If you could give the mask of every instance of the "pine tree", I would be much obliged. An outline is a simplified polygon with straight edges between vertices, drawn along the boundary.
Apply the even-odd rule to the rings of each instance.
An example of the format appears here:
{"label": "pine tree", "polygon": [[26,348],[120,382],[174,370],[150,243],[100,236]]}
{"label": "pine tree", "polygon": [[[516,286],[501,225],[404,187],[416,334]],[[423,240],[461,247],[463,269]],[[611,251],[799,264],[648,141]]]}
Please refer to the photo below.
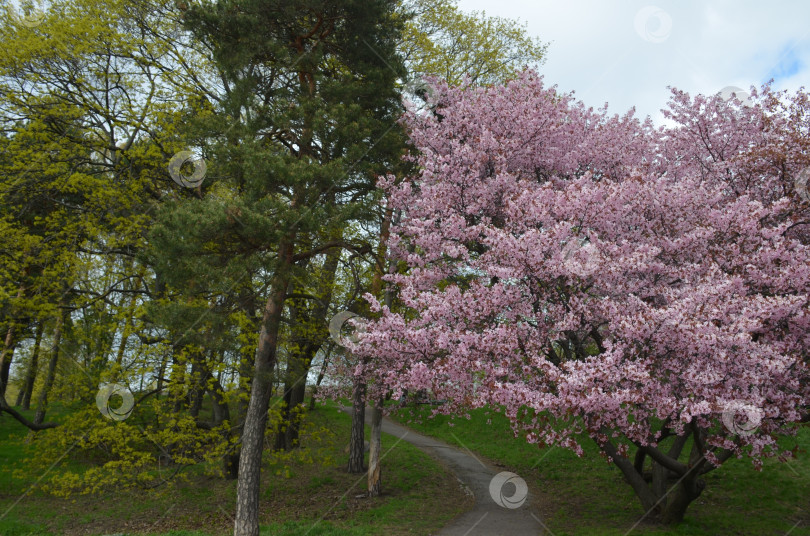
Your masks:
{"label": "pine tree", "polygon": [[308,277],[299,263],[337,248],[368,252],[369,245],[333,237],[351,221],[370,221],[376,198],[375,177],[398,167],[404,148],[404,133],[396,121],[403,110],[395,85],[406,76],[396,51],[401,29],[393,0],[332,1],[328,0],[284,1],[249,0],[208,2],[188,8],[185,21],[188,28],[213,51],[217,66],[223,75],[224,96],[212,115],[200,115],[190,126],[192,139],[202,148],[210,173],[200,187],[200,198],[180,201],[164,211],[152,237],[157,252],[181,272],[226,291],[242,283],[247,276],[266,278],[267,288],[251,385],[251,395],[242,435],[235,531],[237,535],[257,535],[260,465],[282,316],[292,281]]}

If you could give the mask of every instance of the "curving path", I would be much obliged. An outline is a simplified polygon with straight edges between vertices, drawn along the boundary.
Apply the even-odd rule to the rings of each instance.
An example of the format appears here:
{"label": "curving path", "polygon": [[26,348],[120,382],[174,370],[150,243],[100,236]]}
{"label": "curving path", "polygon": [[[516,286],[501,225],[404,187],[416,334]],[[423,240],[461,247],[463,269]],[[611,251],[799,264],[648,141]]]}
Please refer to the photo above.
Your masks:
{"label": "curving path", "polygon": [[[475,504],[472,509],[460,515],[439,531],[435,536],[507,536],[540,535],[549,534],[537,513],[531,509],[532,498],[530,493],[520,508],[512,509],[499,506],[490,494],[490,484],[494,476],[503,471],[479,459],[471,451],[465,451],[433,438],[423,435],[384,418],[382,425],[382,431],[410,443],[439,461],[451,471],[475,498]],[[507,484],[503,490],[507,497],[514,494],[516,489],[512,484]],[[371,410],[366,408],[366,422],[369,423]],[[352,409],[343,407],[344,412],[351,413]],[[382,445],[385,454],[386,445]]]}

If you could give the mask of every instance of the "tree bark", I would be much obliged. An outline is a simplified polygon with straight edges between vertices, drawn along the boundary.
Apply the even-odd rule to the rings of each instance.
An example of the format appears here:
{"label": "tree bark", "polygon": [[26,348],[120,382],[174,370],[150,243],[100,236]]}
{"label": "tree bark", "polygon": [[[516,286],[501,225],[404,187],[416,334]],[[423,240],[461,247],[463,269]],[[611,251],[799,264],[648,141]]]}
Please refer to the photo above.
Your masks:
{"label": "tree bark", "polygon": [[383,399],[379,398],[375,402],[372,408],[371,419],[371,429],[368,472],[368,493],[370,497],[376,497],[380,495],[382,491],[381,482],[381,468],[380,464],[381,448],[381,435],[383,412]]}
{"label": "tree bark", "polygon": [[331,352],[331,348],[324,356],[323,361],[315,384],[312,389],[310,401],[309,406],[309,411],[313,411],[315,408],[316,400],[316,396],[321,383],[325,376],[325,373],[328,365],[329,359]]}
{"label": "tree bark", "polygon": [[[282,411],[282,421],[277,432],[275,446],[276,450],[289,450],[297,446],[301,421],[306,407],[304,403],[306,383],[311,365],[317,353],[329,338],[327,313],[332,299],[335,278],[342,250],[336,247],[328,251],[324,261],[316,295],[318,299],[310,314],[305,314],[300,307],[290,307],[290,314],[296,339],[288,361],[288,369],[285,382],[285,405]],[[330,239],[336,241],[342,239],[343,231],[339,229],[331,233]]]}
{"label": "tree bark", "polygon": [[[290,322],[291,339],[284,378],[283,402],[280,409],[281,417],[275,429],[274,451],[282,450],[287,451],[292,449],[293,445],[291,440],[293,436],[297,437],[297,433],[291,431],[294,422],[295,406],[293,400],[293,390],[301,381],[305,382],[307,373],[304,369],[302,350],[302,345],[306,344],[300,332],[307,330],[300,325],[305,321],[301,316],[298,304],[292,299],[288,306]],[[291,293],[295,293],[295,288]]]}
{"label": "tree bark", "polygon": [[49,362],[46,379],[39,397],[36,414],[35,413],[34,424],[41,425],[44,419],[48,403],[48,397],[55,380],[56,370],[59,357],[63,326],[67,312],[63,312],[58,316],[53,337],[53,344],[51,356]]}
{"label": "tree bark", "polygon": [[660,515],[661,524],[672,525],[682,522],[689,505],[700,496],[705,488],[705,481],[700,478],[704,466],[708,463],[702,452],[700,437],[701,431],[696,429],[692,433],[694,440],[690,453],[688,467],[683,475],[678,475],[678,483],[674,491],[670,491],[666,501],[661,501],[666,503]]}
{"label": "tree bark", "polygon": [[285,448],[289,450],[298,446],[300,426],[304,416],[305,406],[303,405],[305,393],[307,373],[304,373],[299,379],[296,384],[292,386],[288,400],[288,425],[285,432]]}
{"label": "tree bark", "polygon": [[[14,339],[15,335],[15,321],[17,321],[16,315],[10,315],[8,318],[8,328],[4,340],[2,351],[0,351],[0,397],[5,398],[6,390],[9,378],[10,368],[12,362],[14,349],[16,342]],[[18,302],[22,297],[25,291],[25,284],[20,284],[16,298]],[[27,276],[31,267],[25,269],[25,275]],[[12,310],[16,309],[16,304],[12,308]]]}
{"label": "tree bark", "polygon": [[[635,463],[631,463],[629,459],[621,455],[616,447],[609,441],[599,445],[622,472],[636,494],[648,518],[663,525],[675,525],[682,521],[689,505],[700,496],[706,484],[699,476],[705,472],[704,467],[707,462],[697,441],[693,444],[687,465],[678,461],[681,451],[692,432],[688,432],[676,438],[669,452],[665,453],[653,447],[639,447],[640,452],[636,454]],[[652,474],[645,478],[643,471],[643,461],[647,455],[652,459]]]}
{"label": "tree bark", "polygon": [[167,363],[167,356],[164,354],[161,358],[160,365],[158,369],[156,388],[157,393],[156,396],[159,397],[162,393],[163,388],[165,371]]}
{"label": "tree bark", "polygon": [[365,443],[364,437],[365,433],[365,403],[366,383],[361,379],[355,379],[353,390],[353,407],[349,450],[348,473],[361,473],[365,471],[364,459]]}
{"label": "tree bark", "polygon": [[[121,342],[119,346],[115,361],[120,370],[125,352],[128,340],[131,334],[134,313],[137,300],[137,295],[133,293],[129,302],[129,308],[128,306],[124,326],[121,335]],[[145,266],[141,266],[136,274],[137,276],[136,281],[134,284],[131,279],[127,279],[124,283],[124,288],[128,291],[135,291],[140,290],[142,278],[145,272]],[[131,257],[126,264],[126,273],[131,273],[135,261]]]}
{"label": "tree bark", "polygon": [[243,432],[237,484],[237,497],[234,536],[259,536],[259,509],[261,462],[269,403],[271,395],[273,379],[272,375],[276,360],[279,329],[289,280],[288,271],[292,263],[293,245],[291,240],[281,243],[279,249],[279,265],[274,276],[270,294],[265,307],[260,335],[256,353],[254,374],[251,387],[251,394]]}
{"label": "tree bark", "polygon": [[192,366],[190,382],[188,393],[189,412],[192,417],[196,419],[199,413],[202,408],[203,400],[206,390],[206,383],[210,373],[207,369],[207,365],[201,352],[195,352],[192,361]]}
{"label": "tree bark", "polygon": [[186,368],[187,364],[184,357],[180,356],[175,352],[173,355],[173,363],[171,367],[171,375],[168,388],[169,398],[173,403],[173,412],[178,413],[184,409],[188,400],[185,395]]}
{"label": "tree bark", "polygon": [[[228,423],[229,431],[225,433],[229,439],[233,438],[238,428],[233,425],[231,418],[230,409],[224,395],[224,389],[221,384],[220,380],[209,372],[208,380],[211,384],[208,393],[212,401],[213,417],[213,423],[215,427]],[[223,472],[226,479],[231,480],[238,478],[239,452],[237,448],[235,451],[228,451],[223,457]]]}
{"label": "tree bark", "polygon": [[57,423],[39,423],[31,422],[18,412],[9,406],[4,397],[0,396],[0,413],[5,412],[11,415],[19,422],[31,430],[35,431],[54,428],[60,425]]}
{"label": "tree bark", "polygon": [[38,370],[38,360],[40,351],[41,341],[43,333],[43,322],[38,322],[35,335],[35,341],[32,355],[22,389],[16,405],[21,406],[23,410],[29,410],[31,398]]}
{"label": "tree bark", "polygon": [[207,387],[207,391],[211,400],[212,404],[213,423],[215,427],[221,425],[226,421],[230,421],[230,413],[228,405],[224,397],[224,390],[219,380],[209,372],[206,380],[206,384],[210,383],[210,387]]}
{"label": "tree bark", "polygon": [[10,322],[4,341],[3,349],[0,353],[0,396],[5,397],[10,371],[10,367],[13,359],[14,347],[14,337],[15,331],[13,322]]}
{"label": "tree bark", "polygon": [[[380,456],[382,448],[381,441],[381,436],[383,400],[382,396],[374,402],[372,409],[368,475],[368,493],[370,497],[377,497],[382,493]],[[389,205],[385,210],[381,227],[380,241],[378,247],[376,267],[372,287],[372,293],[377,297],[382,289],[382,275],[387,255],[387,245],[393,216],[393,212]],[[390,287],[386,285],[384,303],[390,310],[393,302],[393,296]],[[389,259],[387,266],[388,273],[392,273],[395,269],[395,263]],[[398,222],[400,214],[398,210],[396,217]]]}

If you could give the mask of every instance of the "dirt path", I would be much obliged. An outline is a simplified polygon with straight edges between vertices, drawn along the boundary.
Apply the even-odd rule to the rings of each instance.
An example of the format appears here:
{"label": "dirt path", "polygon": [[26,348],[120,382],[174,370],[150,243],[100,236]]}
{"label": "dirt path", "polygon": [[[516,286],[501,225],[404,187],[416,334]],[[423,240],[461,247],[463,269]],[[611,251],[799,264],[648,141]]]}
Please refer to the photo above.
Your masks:
{"label": "dirt path", "polygon": [[[382,431],[407,441],[442,463],[460,480],[475,497],[475,504],[472,509],[459,516],[438,532],[435,536],[532,536],[550,534],[545,528],[538,513],[531,509],[532,497],[519,480],[506,481],[508,474],[495,483],[493,492],[506,506],[499,505],[490,490],[490,485],[501,470],[477,458],[472,452],[459,449],[436,439],[418,433],[385,418],[383,422]],[[366,409],[366,422],[369,423],[371,410]],[[390,445],[383,444],[383,454]],[[351,408],[344,408],[347,412],[351,413]],[[440,496],[435,500],[443,500]]]}

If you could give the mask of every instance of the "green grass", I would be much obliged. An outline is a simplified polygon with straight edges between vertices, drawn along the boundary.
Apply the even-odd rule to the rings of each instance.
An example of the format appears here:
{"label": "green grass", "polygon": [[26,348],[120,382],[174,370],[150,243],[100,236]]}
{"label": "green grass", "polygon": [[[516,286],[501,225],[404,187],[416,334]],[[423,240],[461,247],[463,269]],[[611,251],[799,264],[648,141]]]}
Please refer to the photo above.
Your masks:
{"label": "green grass", "polygon": [[[810,429],[803,429],[798,438],[798,458],[785,464],[769,459],[761,472],[755,471],[749,461],[733,459],[706,477],[707,489],[690,507],[684,524],[666,530],[638,520],[643,510],[619,471],[598,455],[594,444],[583,442],[587,454],[582,458],[560,448],[541,449],[514,438],[503,415],[483,410],[472,411],[470,419],[441,417],[408,423],[413,416],[423,418],[428,410],[424,407],[414,415],[411,409],[402,410],[396,418],[424,433],[468,449],[525,478],[536,493],[538,510],[555,536],[599,536],[654,535],[658,536],[773,535],[810,536]],[[332,464],[293,463],[288,467],[266,464],[261,500],[262,534],[292,536],[344,536],[430,534],[463,510],[468,500],[451,477],[437,463],[407,443],[383,435],[383,486],[386,494],[378,499],[358,498],[365,486],[365,475],[348,475],[344,470],[350,418],[331,406],[322,406],[308,416],[316,427],[328,427],[332,435],[318,439],[333,456]],[[6,415],[0,419],[0,536],[75,534],[150,534],[168,536],[215,536],[231,533],[236,483],[193,473],[189,483],[161,493],[125,492],[57,499],[33,490],[2,517],[32,483],[12,478],[12,469],[24,458],[26,430]],[[88,462],[68,457],[53,469],[87,466]],[[48,419],[58,420],[70,409],[55,405]]]}
{"label": "green grass", "polygon": [[[631,535],[714,536],[719,535],[762,536],[771,535],[810,536],[810,458],[807,451],[810,446],[810,429],[804,428],[798,436],[799,449],[798,458],[785,463],[767,459],[761,472],[755,471],[748,460],[732,459],[714,472],[706,474],[706,490],[689,508],[685,521],[677,527],[665,529],[642,522],[636,525],[643,512],[639,502],[617,468],[598,455],[598,450],[593,443],[583,440],[585,456],[579,459],[570,451],[556,447],[541,449],[514,437],[503,414],[482,409],[471,412],[470,419],[441,416],[426,419],[430,409],[423,407],[418,410],[406,408],[393,415],[395,419],[421,432],[475,452],[501,466],[517,473],[533,486],[539,496],[537,506],[555,536],[623,536],[632,528]],[[786,438],[785,445],[795,444],[796,439]]]}
{"label": "green grass", "polygon": [[[314,429],[327,428],[330,432],[311,437],[310,445],[317,446],[327,454],[326,463],[291,460],[288,465],[265,463],[260,508],[263,535],[315,535],[431,534],[466,508],[467,500],[454,478],[432,459],[411,445],[386,435],[383,439],[383,496],[373,499],[362,497],[366,484],[366,475],[349,475],[345,470],[350,423],[350,417],[333,407],[320,406],[308,416]],[[33,482],[13,479],[12,472],[25,456],[27,430],[6,415],[0,418],[0,536],[96,534],[148,534],[170,536],[216,536],[232,533],[232,518],[235,508],[235,482],[203,475],[201,471],[191,472],[190,481],[171,489],[150,493],[142,491],[112,491],[103,495],[79,495],[66,499],[49,496],[35,489],[14,505]],[[89,462],[69,456],[53,469],[89,467]],[[56,406],[49,419],[57,420],[70,410]],[[449,499],[436,502],[436,495]]]}

